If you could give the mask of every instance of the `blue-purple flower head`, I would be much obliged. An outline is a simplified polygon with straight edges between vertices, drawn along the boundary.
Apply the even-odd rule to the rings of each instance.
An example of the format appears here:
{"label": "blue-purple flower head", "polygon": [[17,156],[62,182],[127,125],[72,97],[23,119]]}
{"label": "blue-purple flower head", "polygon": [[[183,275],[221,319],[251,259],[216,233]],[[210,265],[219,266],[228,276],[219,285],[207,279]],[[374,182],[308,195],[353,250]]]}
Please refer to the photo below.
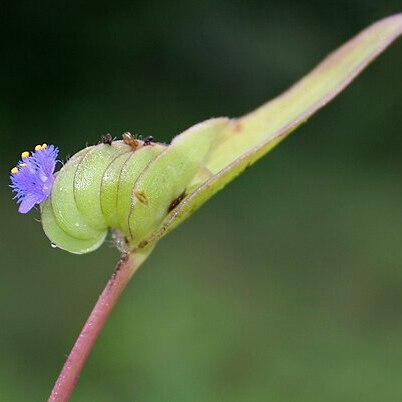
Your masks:
{"label": "blue-purple flower head", "polygon": [[23,213],[27,213],[37,204],[44,202],[50,194],[54,181],[54,172],[56,165],[58,153],[58,149],[52,145],[43,144],[35,146],[35,150],[32,154],[26,151],[21,154],[21,158],[16,167],[12,168],[10,177],[11,181],[10,186],[15,194],[15,198],[19,206],[18,212]]}

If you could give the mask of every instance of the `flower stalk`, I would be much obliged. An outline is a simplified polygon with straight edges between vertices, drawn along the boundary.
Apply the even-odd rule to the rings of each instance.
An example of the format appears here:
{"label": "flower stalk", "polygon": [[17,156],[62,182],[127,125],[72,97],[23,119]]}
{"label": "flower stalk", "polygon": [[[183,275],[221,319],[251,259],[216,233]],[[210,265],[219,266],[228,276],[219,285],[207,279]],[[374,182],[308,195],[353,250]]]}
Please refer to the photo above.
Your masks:
{"label": "flower stalk", "polygon": [[123,254],[112,275],[105,287],[80,333],[58,377],[50,396],[47,402],[65,402],[69,400],[75,388],[82,369],[99,334],[102,329],[125,288],[133,275],[148,255],[149,252],[142,254]]}

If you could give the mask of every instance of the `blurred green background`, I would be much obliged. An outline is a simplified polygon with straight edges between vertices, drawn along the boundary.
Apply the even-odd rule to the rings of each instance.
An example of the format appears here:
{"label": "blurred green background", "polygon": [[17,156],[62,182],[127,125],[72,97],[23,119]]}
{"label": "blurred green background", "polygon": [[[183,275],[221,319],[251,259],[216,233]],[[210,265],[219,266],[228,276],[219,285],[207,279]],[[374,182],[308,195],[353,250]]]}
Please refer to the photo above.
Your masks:
{"label": "blurred green background", "polygon": [[[98,341],[80,379],[72,401],[272,402],[402,401],[402,112],[402,41],[398,42],[374,63],[351,87],[286,141],[209,202],[187,222],[163,240],[129,286]],[[110,243],[90,255],[78,256],[52,249],[37,220],[40,214],[19,215],[8,188],[8,175],[22,151],[43,142],[57,144],[63,157],[97,141],[107,131],[118,137],[125,130],[166,141],[195,122],[214,116],[240,116],[286,89],[333,49],[378,18],[397,12],[400,1],[247,1],[208,1],[198,2],[67,1],[1,2],[0,125],[1,200],[0,285],[0,401],[45,401],[72,344],[119,256]]]}

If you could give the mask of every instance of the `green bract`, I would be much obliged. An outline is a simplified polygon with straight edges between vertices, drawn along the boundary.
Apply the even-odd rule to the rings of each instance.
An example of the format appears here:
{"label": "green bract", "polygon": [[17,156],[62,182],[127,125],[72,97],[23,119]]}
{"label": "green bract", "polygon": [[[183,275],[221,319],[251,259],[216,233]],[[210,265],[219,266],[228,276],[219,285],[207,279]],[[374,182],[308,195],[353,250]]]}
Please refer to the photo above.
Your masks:
{"label": "green bract", "polygon": [[344,89],[358,74],[402,32],[402,14],[382,20],[369,27],[330,55],[309,74],[283,94],[253,112],[238,119],[218,118],[199,123],[174,138],[169,146],[156,143],[145,144],[139,140],[139,147],[132,147],[122,141],[88,147],[74,155],[58,173],[50,196],[41,208],[43,229],[53,244],[73,253],[85,253],[95,249],[101,245],[109,228],[113,228],[124,242],[127,251],[133,252],[144,247],[150,247],[161,237],[181,222],[236,176],[275,146],[292,131]]}

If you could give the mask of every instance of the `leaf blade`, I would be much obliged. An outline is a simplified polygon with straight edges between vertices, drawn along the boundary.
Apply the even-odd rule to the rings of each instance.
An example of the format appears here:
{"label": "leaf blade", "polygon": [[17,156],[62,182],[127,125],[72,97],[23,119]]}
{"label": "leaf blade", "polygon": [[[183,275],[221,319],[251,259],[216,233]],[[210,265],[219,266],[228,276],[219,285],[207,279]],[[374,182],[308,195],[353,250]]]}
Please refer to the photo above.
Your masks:
{"label": "leaf blade", "polygon": [[402,14],[398,14],[379,21],[368,27],[325,58],[321,63],[302,79],[282,94],[250,113],[238,119],[231,120],[223,130],[217,131],[211,139],[215,144],[205,163],[205,167],[211,171],[213,175],[186,197],[180,205],[167,217],[158,230],[149,238],[148,243],[155,241],[171,230],[188,217],[207,200],[250,165],[267,153],[295,129],[321,108],[327,104],[354,80],[363,70],[397,38],[402,34]]}

